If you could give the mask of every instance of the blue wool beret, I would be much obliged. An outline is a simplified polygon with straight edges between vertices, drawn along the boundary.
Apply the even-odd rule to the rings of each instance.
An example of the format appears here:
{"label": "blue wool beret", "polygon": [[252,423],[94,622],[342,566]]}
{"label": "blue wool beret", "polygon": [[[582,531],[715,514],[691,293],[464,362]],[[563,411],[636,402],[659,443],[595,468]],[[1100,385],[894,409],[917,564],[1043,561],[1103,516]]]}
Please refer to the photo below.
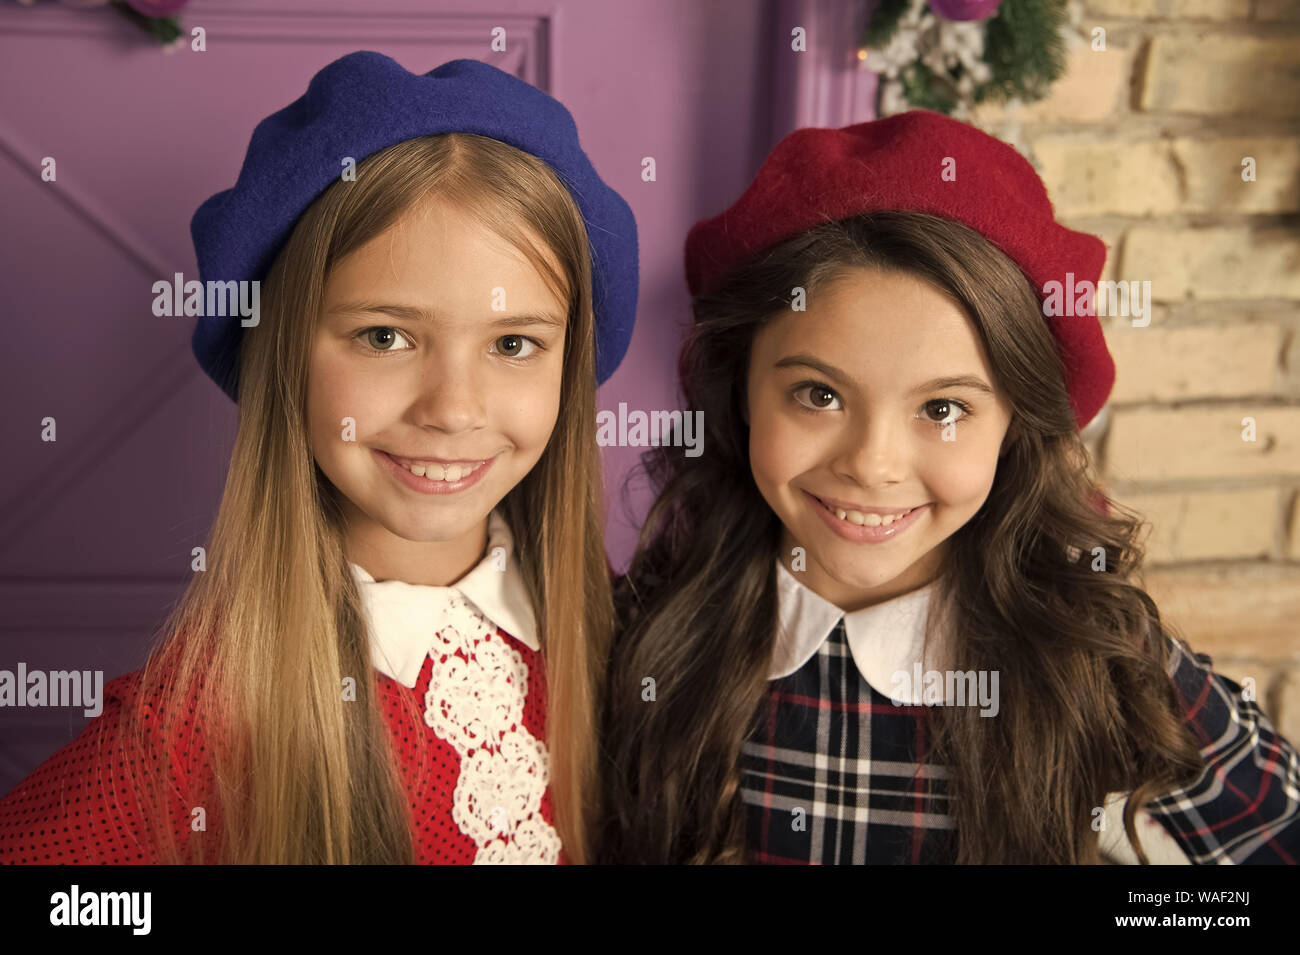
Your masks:
{"label": "blue wool beret", "polygon": [[[599,384],[611,377],[626,351],[633,330],[638,286],[638,252],[635,220],[625,200],[602,181],[581,148],[573,118],[561,103],[515,76],[476,60],[453,60],[424,75],[412,74],[386,55],[362,50],[336,59],[313,77],[304,95],[256,125],[236,185],[209,198],[197,210],[190,225],[202,281],[262,281],[302,212],[341,175],[344,156],[359,161],[393,144],[428,135],[455,132],[475,134],[501,141],[545,161],[569,190],[585,221],[590,245],[596,330],[596,373]],[[238,354],[242,331],[239,315],[200,317],[191,342],[200,365],[232,399],[237,400]]]}

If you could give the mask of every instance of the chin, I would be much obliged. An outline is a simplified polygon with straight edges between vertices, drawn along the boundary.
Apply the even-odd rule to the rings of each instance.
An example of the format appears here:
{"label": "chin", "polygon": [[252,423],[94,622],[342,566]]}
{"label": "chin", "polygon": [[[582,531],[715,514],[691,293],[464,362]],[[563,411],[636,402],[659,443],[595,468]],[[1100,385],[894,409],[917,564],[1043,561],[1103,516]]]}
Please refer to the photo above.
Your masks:
{"label": "chin", "polygon": [[413,542],[428,543],[451,541],[461,538],[487,516],[467,513],[461,509],[454,513],[422,519],[414,519],[408,514],[380,522],[388,531],[405,540]]}

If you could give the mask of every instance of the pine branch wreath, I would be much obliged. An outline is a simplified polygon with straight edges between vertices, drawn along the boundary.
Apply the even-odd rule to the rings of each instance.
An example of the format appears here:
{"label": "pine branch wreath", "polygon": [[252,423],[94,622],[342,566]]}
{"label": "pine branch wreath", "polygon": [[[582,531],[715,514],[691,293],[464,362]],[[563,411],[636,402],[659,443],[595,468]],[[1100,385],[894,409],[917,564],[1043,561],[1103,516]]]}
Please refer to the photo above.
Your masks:
{"label": "pine branch wreath", "polygon": [[1066,46],[1063,31],[1071,20],[1068,0],[1002,0],[993,16],[983,20],[953,20],[944,14],[955,4],[914,0],[881,0],[864,29],[859,57],[865,67],[882,74],[879,109],[881,116],[907,108],[921,108],[964,116],[975,103],[1017,101],[1030,102],[1045,98],[1065,70]]}

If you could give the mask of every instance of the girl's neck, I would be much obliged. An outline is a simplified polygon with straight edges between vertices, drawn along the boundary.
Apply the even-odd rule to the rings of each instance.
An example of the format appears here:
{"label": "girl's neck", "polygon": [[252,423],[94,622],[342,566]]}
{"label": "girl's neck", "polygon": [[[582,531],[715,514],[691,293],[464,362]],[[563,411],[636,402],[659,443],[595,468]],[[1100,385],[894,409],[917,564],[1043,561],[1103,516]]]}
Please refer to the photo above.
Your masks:
{"label": "girl's neck", "polygon": [[487,546],[487,522],[486,518],[459,539],[429,542],[405,540],[363,515],[350,516],[344,547],[348,560],[362,567],[377,581],[396,580],[416,585],[449,586],[462,578],[482,560]]}

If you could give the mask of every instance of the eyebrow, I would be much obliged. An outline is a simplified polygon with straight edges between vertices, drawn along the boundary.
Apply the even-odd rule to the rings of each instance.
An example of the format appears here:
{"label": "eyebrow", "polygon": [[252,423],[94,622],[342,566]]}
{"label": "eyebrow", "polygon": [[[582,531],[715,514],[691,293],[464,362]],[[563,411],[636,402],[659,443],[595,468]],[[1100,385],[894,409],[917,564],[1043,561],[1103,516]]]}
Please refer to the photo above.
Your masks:
{"label": "eyebrow", "polygon": [[[433,319],[431,313],[419,307],[369,302],[357,302],[342,303],[329,309],[328,314],[380,313],[403,321],[432,323]],[[567,322],[551,314],[525,314],[503,316],[492,323],[495,327],[511,328],[545,325],[563,328]]]}
{"label": "eyebrow", "polygon": [[[954,388],[967,388],[993,396],[993,389],[980,377],[968,374],[934,378],[915,387],[910,393],[915,394]],[[833,381],[843,386],[850,386],[854,383],[843,371],[806,353],[800,353],[783,358],[775,363],[774,368],[804,366],[817,371]]]}

